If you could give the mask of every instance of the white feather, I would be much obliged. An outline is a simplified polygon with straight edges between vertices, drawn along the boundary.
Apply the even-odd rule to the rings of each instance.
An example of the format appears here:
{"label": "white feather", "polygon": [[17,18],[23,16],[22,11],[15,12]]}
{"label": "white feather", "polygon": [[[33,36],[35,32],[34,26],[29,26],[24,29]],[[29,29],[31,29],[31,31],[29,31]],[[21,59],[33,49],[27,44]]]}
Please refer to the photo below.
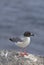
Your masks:
{"label": "white feather", "polygon": [[23,41],[21,42],[14,43],[16,44],[16,45],[23,48],[27,47],[30,43],[30,37],[24,37]]}

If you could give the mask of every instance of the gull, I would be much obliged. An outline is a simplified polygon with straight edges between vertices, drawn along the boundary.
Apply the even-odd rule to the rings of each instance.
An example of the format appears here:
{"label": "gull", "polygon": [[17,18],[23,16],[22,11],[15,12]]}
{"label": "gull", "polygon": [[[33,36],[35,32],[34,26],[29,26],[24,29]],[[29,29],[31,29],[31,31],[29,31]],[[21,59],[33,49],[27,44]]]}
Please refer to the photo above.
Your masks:
{"label": "gull", "polygon": [[21,48],[26,48],[30,43],[30,36],[34,36],[34,34],[28,31],[26,31],[25,33],[24,31],[23,38],[17,38],[19,37],[14,38],[13,36],[13,38],[9,38],[10,41],[15,42],[15,45]]}

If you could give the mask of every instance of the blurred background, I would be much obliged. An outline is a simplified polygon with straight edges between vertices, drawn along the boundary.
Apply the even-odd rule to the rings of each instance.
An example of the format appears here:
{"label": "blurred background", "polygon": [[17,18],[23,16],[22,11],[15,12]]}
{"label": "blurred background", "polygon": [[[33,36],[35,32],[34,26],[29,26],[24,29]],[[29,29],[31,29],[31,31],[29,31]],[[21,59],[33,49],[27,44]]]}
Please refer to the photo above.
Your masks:
{"label": "blurred background", "polygon": [[21,35],[26,31],[30,31],[34,33],[36,35],[33,37],[31,37],[31,43],[27,48],[27,52],[38,55],[44,55],[44,0],[0,0],[0,50],[3,49],[9,49],[16,50],[14,49],[18,50],[20,49],[16,46],[14,45],[16,44],[11,44],[13,43],[9,41],[9,38],[15,36],[13,37],[17,36],[20,36]]}

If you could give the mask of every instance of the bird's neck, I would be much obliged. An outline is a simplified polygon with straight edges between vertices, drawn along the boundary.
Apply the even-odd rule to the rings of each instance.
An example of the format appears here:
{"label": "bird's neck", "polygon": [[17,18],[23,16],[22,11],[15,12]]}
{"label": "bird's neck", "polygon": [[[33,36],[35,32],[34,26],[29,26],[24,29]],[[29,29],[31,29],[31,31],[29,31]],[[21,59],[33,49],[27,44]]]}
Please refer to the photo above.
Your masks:
{"label": "bird's neck", "polygon": [[30,42],[30,37],[25,37],[25,41]]}
{"label": "bird's neck", "polygon": [[30,37],[26,37],[28,41],[30,41]]}
{"label": "bird's neck", "polygon": [[30,37],[25,37],[26,39],[30,39]]}

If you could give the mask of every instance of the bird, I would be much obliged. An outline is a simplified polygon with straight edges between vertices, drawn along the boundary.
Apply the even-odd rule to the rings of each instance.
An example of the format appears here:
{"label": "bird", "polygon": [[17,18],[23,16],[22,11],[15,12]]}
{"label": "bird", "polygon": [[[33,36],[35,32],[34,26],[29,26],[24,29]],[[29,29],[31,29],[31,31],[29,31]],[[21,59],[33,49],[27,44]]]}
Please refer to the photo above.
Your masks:
{"label": "bird", "polygon": [[34,36],[34,34],[28,31],[26,31],[25,33],[24,31],[23,38],[17,38],[19,37],[14,38],[16,37],[10,38],[9,39],[10,41],[15,42],[15,45],[21,48],[26,48],[30,43],[30,37],[33,36]]}

